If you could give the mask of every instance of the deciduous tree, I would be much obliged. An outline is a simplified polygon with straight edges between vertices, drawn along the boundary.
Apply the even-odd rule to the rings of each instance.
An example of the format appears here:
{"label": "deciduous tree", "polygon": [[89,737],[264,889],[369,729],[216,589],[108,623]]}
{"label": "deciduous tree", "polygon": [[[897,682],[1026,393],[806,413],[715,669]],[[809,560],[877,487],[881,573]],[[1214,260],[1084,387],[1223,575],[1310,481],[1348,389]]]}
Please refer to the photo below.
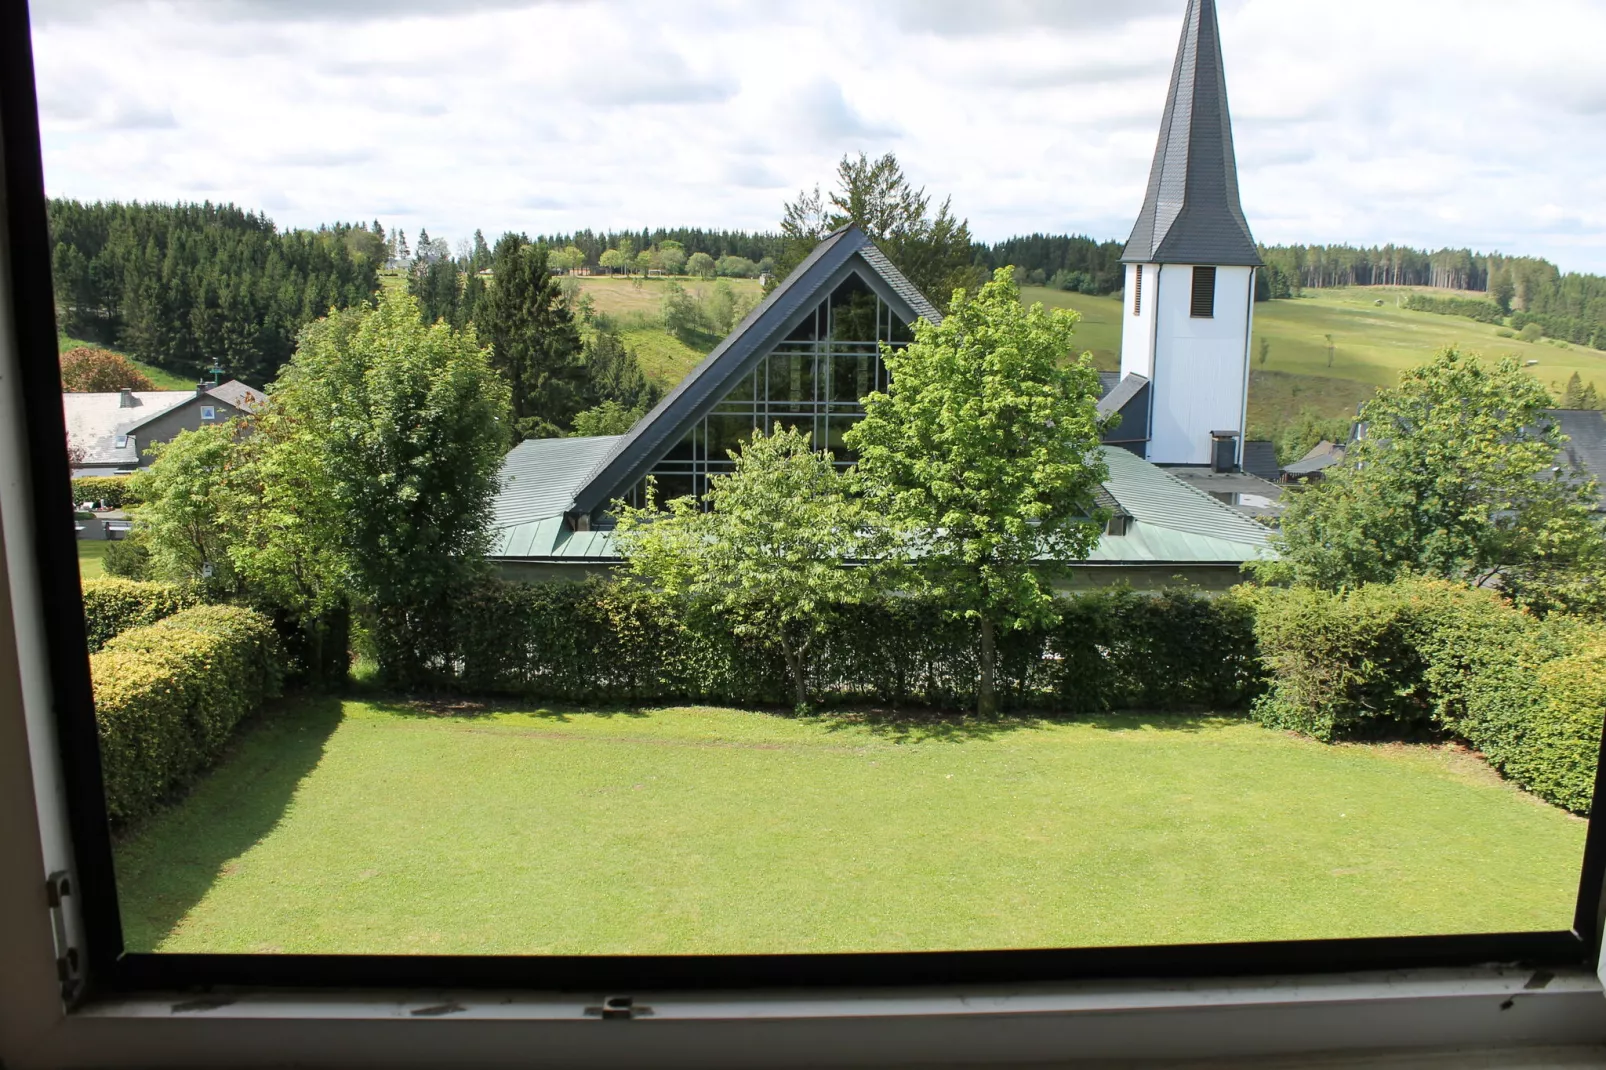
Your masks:
{"label": "deciduous tree", "polygon": [[1100,536],[1104,518],[1095,503],[1096,490],[1108,472],[1100,450],[1099,379],[1090,354],[1073,355],[1074,312],[1022,306],[1010,268],[1002,268],[976,294],[959,290],[941,324],[916,321],[912,345],[882,351],[891,379],[886,391],[865,398],[866,416],[847,436],[847,445],[861,454],[858,469],[870,508],[896,525],[909,574],[959,616],[976,621],[980,639],[979,713],[996,713],[995,675],[997,633],[1054,617],[1051,576],[1088,554]]}
{"label": "deciduous tree", "polygon": [[1598,588],[1606,551],[1594,512],[1597,485],[1581,471],[1556,470],[1565,436],[1545,410],[1551,402],[1546,388],[1509,358],[1491,366],[1452,347],[1423,365],[1402,374],[1398,386],[1380,391],[1360,411],[1366,435],[1349,446],[1342,462],[1325,470],[1324,481],[1291,499],[1274,542],[1280,558],[1254,568],[1261,579],[1339,589],[1419,574],[1500,587],[1517,600],[1538,609],[1598,607],[1606,602]]}
{"label": "deciduous tree", "polygon": [[772,434],[757,432],[735,457],[735,473],[712,476],[704,507],[690,497],[670,501],[664,510],[618,506],[617,543],[633,576],[728,622],[738,634],[774,646],[784,657],[792,679],[795,704],[802,708],[809,702],[808,671],[816,640],[828,632],[837,608],[859,601],[868,590],[865,569],[856,564],[871,556],[872,518],[829,453],[813,451],[808,435],[776,425]]}
{"label": "deciduous tree", "polygon": [[81,346],[66,351],[59,357],[63,391],[76,392],[108,392],[126,389],[142,391],[155,390],[155,384],[123,355],[107,349]]}

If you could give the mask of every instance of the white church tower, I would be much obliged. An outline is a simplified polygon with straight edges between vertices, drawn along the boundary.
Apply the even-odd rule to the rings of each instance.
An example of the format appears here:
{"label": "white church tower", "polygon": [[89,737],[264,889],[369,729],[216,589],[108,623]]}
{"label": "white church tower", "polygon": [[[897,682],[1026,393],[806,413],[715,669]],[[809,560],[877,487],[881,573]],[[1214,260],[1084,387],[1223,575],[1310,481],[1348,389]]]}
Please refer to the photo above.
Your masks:
{"label": "white church tower", "polygon": [[[1135,446],[1146,437],[1145,457],[1156,464],[1238,466],[1244,437],[1255,275],[1262,262],[1241,207],[1215,4],[1213,0],[1189,0],[1145,201],[1122,258],[1126,271],[1119,399],[1125,419],[1147,417],[1146,435],[1122,425],[1118,435]],[[1128,405],[1145,383],[1149,404]]]}

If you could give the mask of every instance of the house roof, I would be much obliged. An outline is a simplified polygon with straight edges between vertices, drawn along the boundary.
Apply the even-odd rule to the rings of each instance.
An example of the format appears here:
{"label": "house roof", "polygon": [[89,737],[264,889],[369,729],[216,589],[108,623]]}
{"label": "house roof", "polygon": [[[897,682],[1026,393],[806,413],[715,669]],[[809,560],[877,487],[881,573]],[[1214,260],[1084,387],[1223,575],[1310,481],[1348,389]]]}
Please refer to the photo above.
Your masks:
{"label": "house roof", "polygon": [[1298,461],[1283,467],[1283,473],[1294,475],[1306,475],[1314,473],[1336,464],[1343,460],[1345,450],[1342,446],[1327,440],[1322,440]]}
{"label": "house roof", "polygon": [[1189,0],[1144,203],[1122,256],[1123,262],[1258,266],[1263,263],[1241,207],[1215,0]]}
{"label": "house roof", "polygon": [[795,320],[825,298],[840,272],[856,262],[864,267],[864,275],[884,288],[881,295],[907,323],[919,318],[940,323],[940,314],[886,258],[863,230],[851,223],[827,236],[726,338],[625,435],[620,437],[577,484],[569,511],[578,514],[595,512],[640,479],[673,443],[750,369],[752,363],[795,326]]}
{"label": "house roof", "polygon": [[[237,410],[250,411],[263,400],[261,393],[235,380],[207,390],[204,395],[196,390],[108,392],[63,392],[63,408],[69,442],[84,451],[83,465],[99,467],[136,467],[139,463],[138,432],[144,425],[198,398],[209,397]],[[116,444],[118,437],[135,436],[121,448]]]}
{"label": "house roof", "polygon": [[[1234,565],[1269,555],[1269,530],[1221,502],[1122,448],[1101,446],[1109,475],[1096,496],[1099,505],[1132,518],[1123,535],[1105,534],[1085,561],[1103,565]],[[567,522],[558,504],[573,477],[573,465],[588,451],[602,452],[610,446],[608,438],[531,440],[516,447],[504,467],[504,485],[496,504],[496,530],[490,557],[505,560],[618,563],[611,531],[574,531]]]}
{"label": "house roof", "polygon": [[1119,412],[1151,382],[1147,377],[1134,373],[1120,380],[1116,386],[1105,393],[1098,402],[1096,407],[1099,414],[1105,416]]}

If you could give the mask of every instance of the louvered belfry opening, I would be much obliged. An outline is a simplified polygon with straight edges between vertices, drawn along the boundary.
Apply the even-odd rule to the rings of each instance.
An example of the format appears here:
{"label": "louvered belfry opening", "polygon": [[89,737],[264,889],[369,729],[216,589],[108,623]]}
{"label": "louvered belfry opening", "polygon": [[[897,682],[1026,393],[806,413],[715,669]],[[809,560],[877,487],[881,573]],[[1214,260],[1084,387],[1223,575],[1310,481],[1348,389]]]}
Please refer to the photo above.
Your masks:
{"label": "louvered belfry opening", "polygon": [[1137,265],[1135,269],[1134,294],[1133,308],[1132,313],[1135,316],[1141,315],[1142,292],[1143,278],[1143,265]]}
{"label": "louvered belfry opening", "polygon": [[1217,268],[1213,266],[1193,266],[1192,273],[1191,315],[1195,318],[1214,318]]}

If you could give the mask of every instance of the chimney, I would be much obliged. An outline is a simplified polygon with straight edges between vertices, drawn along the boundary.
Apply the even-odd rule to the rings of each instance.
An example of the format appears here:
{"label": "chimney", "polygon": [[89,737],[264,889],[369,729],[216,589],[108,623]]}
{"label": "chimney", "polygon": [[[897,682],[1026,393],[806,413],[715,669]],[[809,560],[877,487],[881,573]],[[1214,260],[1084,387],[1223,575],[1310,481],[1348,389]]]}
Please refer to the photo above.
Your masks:
{"label": "chimney", "polygon": [[128,408],[135,407],[136,403],[131,389],[125,388],[120,390],[119,408]]}
{"label": "chimney", "polygon": [[197,396],[205,396],[208,392],[212,384],[208,383],[203,380],[196,383],[196,392]]}

